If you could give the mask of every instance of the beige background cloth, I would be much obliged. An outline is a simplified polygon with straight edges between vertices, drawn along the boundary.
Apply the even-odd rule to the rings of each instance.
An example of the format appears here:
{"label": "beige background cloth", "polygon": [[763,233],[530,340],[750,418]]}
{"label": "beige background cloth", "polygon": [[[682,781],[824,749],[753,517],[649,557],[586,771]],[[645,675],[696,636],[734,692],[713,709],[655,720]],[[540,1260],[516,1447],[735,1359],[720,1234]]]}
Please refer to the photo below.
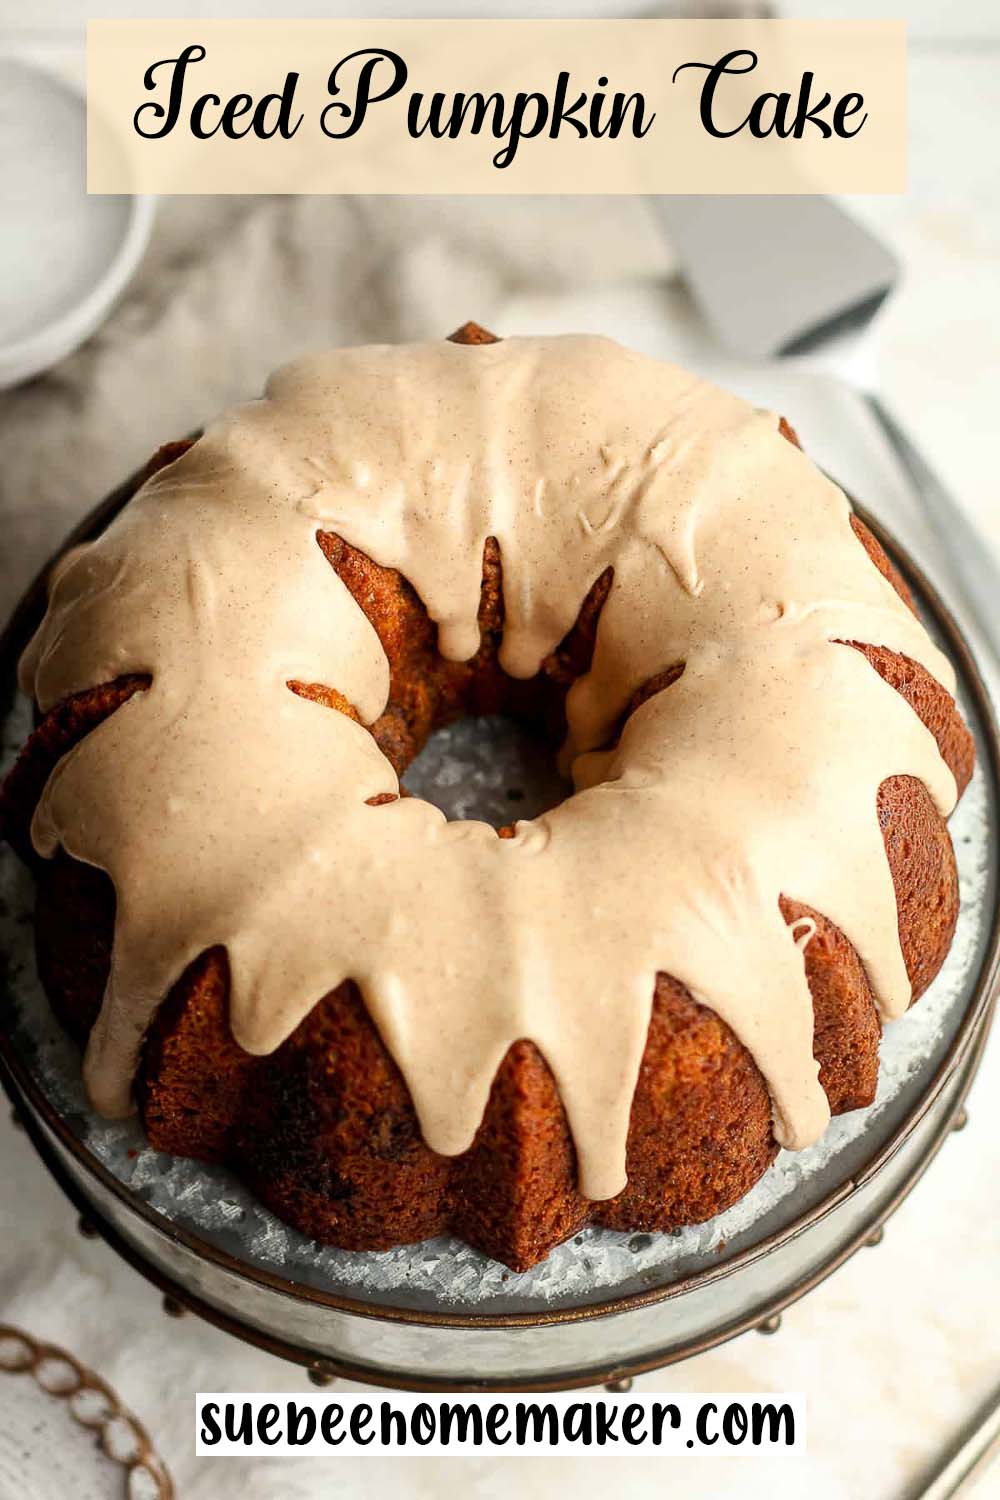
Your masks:
{"label": "beige background cloth", "polygon": [[488,326],[511,294],[668,275],[670,256],[641,199],[524,199],[250,198],[162,199],[151,245],[139,273],[110,319],[90,342],[47,374],[0,397],[0,617],[5,618],[27,582],[75,520],[168,440],[186,435],[232,402],[257,396],[272,368],[312,347],[443,336],[470,317]]}

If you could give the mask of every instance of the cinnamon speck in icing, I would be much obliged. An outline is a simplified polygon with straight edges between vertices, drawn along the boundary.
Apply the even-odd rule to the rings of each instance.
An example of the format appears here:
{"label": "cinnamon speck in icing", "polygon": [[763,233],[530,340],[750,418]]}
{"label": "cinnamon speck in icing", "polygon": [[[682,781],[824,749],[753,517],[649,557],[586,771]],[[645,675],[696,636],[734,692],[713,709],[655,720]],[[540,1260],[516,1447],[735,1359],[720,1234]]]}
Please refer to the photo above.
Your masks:
{"label": "cinnamon speck in icing", "polygon": [[[84,1067],[93,1104],[107,1114],[126,1112],[141,1040],[161,999],[197,954],[217,944],[228,949],[233,1035],[252,1054],[273,1051],[325,993],[352,977],[409,1086],[427,1144],[447,1155],[471,1145],[498,1066],[512,1041],[530,1037],[553,1069],[576,1145],[582,1192],[605,1199],[623,1188],[628,1121],[658,970],[672,975],[725,1020],[752,1054],[771,1091],[777,1140],[796,1149],[817,1139],[829,1116],[813,1055],[813,1010],[803,962],[809,922],[784,923],[781,894],[825,914],[856,946],[883,1017],[898,1016],[910,1001],[892,881],[876,812],[879,784],[895,774],[921,778],[943,815],[955,804],[955,783],[921,719],[846,641],[879,644],[917,660],[951,690],[952,669],[853,536],[846,497],[779,433],[776,418],[683,372],[594,336],[348,349],[301,359],[272,378],[265,398],[221,417],[186,455],[150,479],[100,539],[75,553],[54,578],[47,616],[22,661],[22,683],[46,710],[64,696],[135,671],[153,679],[58,762],[34,816],[33,842],[47,856],[58,848],[109,873],[118,895],[112,969]],[[502,556],[505,618],[501,663],[511,676],[530,677],[571,627],[593,582],[614,568],[590,669],[569,692],[566,757],[577,794],[504,840],[482,822],[452,822],[418,798],[370,806],[366,799],[399,790],[395,774],[363,724],[290,692],[290,679],[335,687],[370,724],[387,702],[389,667],[376,633],[319,548],[317,531],[330,531],[410,580],[438,627],[441,652],[457,660],[475,654],[484,542],[495,536]],[[655,674],[683,662],[682,676],[631,714],[617,743],[606,747],[632,694]]]}

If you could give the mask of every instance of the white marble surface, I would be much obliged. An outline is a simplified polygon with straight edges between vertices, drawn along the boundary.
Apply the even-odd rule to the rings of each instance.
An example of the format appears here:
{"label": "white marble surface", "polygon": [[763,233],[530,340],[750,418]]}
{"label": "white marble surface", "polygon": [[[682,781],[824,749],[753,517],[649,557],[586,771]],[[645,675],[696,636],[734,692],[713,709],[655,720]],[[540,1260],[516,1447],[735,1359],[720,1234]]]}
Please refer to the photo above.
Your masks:
{"label": "white marble surface", "polygon": [[[479,1500],[522,1493],[529,1500],[569,1490],[586,1498],[613,1483],[639,1497],[681,1492],[688,1500],[764,1495],[776,1500],[892,1500],[902,1496],[1000,1378],[1000,1048],[994,1043],[970,1099],[970,1128],[948,1142],[930,1172],[891,1222],[881,1248],[863,1252],[788,1314],[777,1338],[749,1334],[714,1352],[638,1382],[645,1391],[803,1390],[809,1398],[809,1453],[797,1461],[620,1459],[614,1473],[581,1460],[368,1460],[221,1468],[193,1458],[190,1395],[195,1389],[309,1389],[300,1373],[189,1319],[177,1324],[161,1318],[156,1295],[104,1247],[75,1238],[72,1212],[41,1172],[24,1138],[0,1118],[0,1267],[18,1265],[4,1312],[113,1374],[122,1394],[155,1430],[185,1498],[262,1495],[310,1500],[387,1489],[416,1500],[457,1484]],[[1000,517],[994,464],[1000,368],[1000,202],[996,179],[996,79],[1000,56],[1000,8],[987,0],[977,4],[912,6],[916,44],[911,64],[911,191],[904,200],[869,200],[857,206],[889,235],[906,260],[907,282],[884,318],[881,333],[885,390],[943,476],[1000,549]],[[676,300],[655,289],[619,288],[575,298],[523,298],[508,305],[505,326],[591,326],[669,347],[672,316],[685,316]],[[63,0],[29,22],[5,0],[0,7],[0,37],[71,72],[80,66],[72,35],[86,6]],[[977,1498],[1000,1493],[996,1470],[976,1487]],[[846,5],[793,8],[841,13]]]}

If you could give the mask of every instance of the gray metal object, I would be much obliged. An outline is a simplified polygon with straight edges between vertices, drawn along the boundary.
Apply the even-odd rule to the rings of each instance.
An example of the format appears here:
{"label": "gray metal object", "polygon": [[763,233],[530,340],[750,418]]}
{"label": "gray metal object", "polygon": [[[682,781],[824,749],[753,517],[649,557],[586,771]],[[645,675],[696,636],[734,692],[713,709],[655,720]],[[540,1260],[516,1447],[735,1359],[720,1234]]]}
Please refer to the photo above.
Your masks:
{"label": "gray metal object", "polygon": [[753,360],[803,352],[854,325],[865,326],[897,282],[900,267],[894,255],[874,236],[829,198],[803,195],[690,196],[674,195],[650,198],[650,204],[666,230],[692,294],[720,343]]}
{"label": "gray metal object", "polygon": [[987,1500],[985,1487],[980,1490],[979,1483],[986,1470],[1000,1455],[1000,1386],[974,1416],[945,1458],[934,1477],[921,1481],[912,1493],[911,1500],[952,1500],[960,1495],[967,1495],[973,1500],[976,1493]]}
{"label": "gray metal object", "polygon": [[[997,918],[998,741],[990,704],[962,635],[931,589],[903,560],[931,626],[959,665],[962,708],[977,737],[980,767],[952,825],[964,893],[959,932],[943,973],[915,1011],[887,1030],[879,1107],[835,1122],[826,1146],[776,1164],[747,1199],[711,1224],[673,1237],[588,1231],[557,1251],[538,1269],[518,1277],[455,1242],[438,1241],[377,1257],[323,1250],[277,1223],[226,1172],[157,1156],[144,1147],[136,1127],[97,1121],[81,1100],[78,1062],[54,1025],[35,978],[29,932],[30,886],[8,850],[0,854],[0,942],[8,963],[0,1071],[33,1142],[86,1221],[172,1300],[244,1338],[305,1365],[316,1379],[339,1375],[375,1383],[422,1388],[553,1388],[615,1381],[681,1359],[752,1327],[775,1331],[782,1310],[873,1237],[949,1136],[980,1056],[996,987],[999,939]],[[42,607],[38,588],[19,611],[0,648],[0,706],[6,698],[4,742],[8,750],[23,737],[27,706],[13,695],[13,661]],[[127,486],[89,525],[94,530],[127,498]]]}

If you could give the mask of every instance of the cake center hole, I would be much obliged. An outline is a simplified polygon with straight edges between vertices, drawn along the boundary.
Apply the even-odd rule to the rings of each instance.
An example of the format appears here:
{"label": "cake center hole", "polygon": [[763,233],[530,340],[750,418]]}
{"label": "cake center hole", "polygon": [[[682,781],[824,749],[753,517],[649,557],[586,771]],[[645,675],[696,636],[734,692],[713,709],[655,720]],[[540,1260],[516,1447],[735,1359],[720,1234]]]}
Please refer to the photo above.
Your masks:
{"label": "cake center hole", "polygon": [[557,773],[552,745],[523,725],[500,716],[463,719],[435,732],[404,773],[404,784],[410,793],[434,804],[451,820],[477,819],[499,828],[519,820],[532,819],[562,802],[572,793],[572,785]]}

